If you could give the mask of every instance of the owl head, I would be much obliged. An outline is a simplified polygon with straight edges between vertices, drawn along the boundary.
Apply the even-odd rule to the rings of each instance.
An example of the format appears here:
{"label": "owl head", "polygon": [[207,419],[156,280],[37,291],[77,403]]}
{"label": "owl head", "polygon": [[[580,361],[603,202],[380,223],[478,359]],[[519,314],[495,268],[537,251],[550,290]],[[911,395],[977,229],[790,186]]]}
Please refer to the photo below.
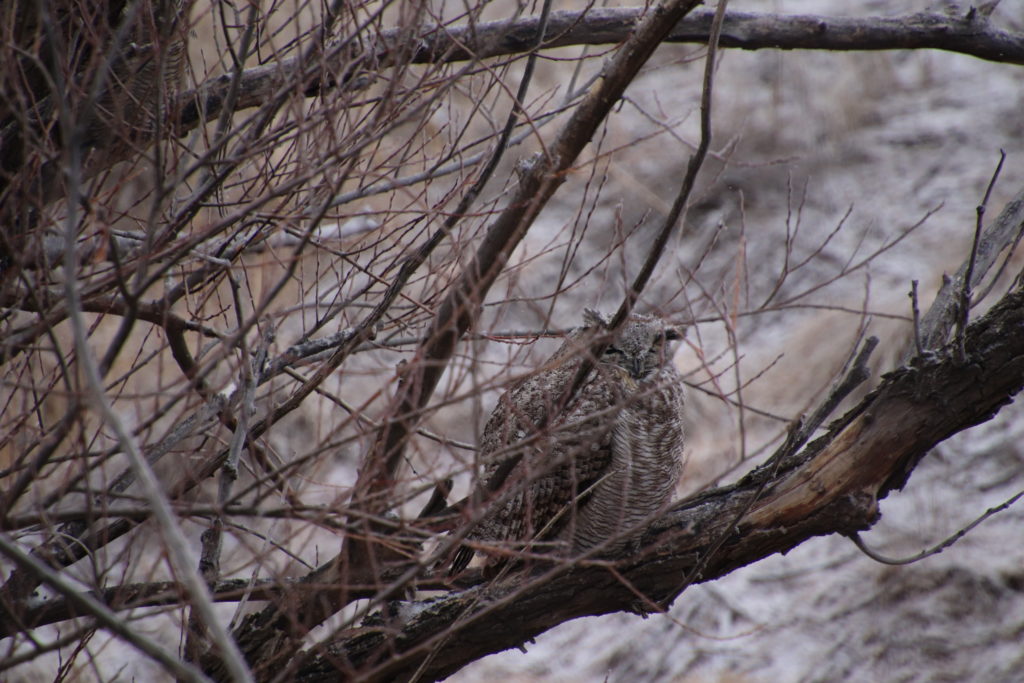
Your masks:
{"label": "owl head", "polygon": [[[615,365],[624,369],[635,380],[642,380],[658,370],[667,362],[671,362],[670,342],[684,338],[685,327],[673,325],[657,316],[640,314],[631,314],[617,331],[609,336],[607,346],[599,362]],[[600,313],[591,309],[584,309],[584,322],[587,328],[608,331],[608,323]]]}

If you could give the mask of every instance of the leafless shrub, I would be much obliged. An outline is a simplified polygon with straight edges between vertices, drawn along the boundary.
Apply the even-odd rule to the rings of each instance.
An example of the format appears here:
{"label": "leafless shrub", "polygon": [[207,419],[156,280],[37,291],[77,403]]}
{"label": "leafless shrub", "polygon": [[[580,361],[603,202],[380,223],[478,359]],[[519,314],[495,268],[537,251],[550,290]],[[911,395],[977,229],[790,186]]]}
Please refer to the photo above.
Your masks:
{"label": "leafless shrub", "polygon": [[[932,216],[869,241],[853,210],[837,214],[825,234],[802,232],[803,191],[795,189],[771,259],[752,258],[741,202],[737,230],[684,212],[715,203],[736,142],[712,143],[711,70],[692,94],[693,112],[667,114],[631,98],[646,128],[616,121],[614,107],[662,40],[708,43],[710,12],[676,23],[695,2],[668,3],[664,13],[591,10],[521,17],[496,4],[439,9],[431,3],[226,3],[18,0],[4,7],[0,118],[0,527],[6,581],[0,589],[4,671],[62,655],[55,679],[116,671],[112,650],[125,642],[180,679],[436,678],[580,614],[663,610],[684,589],[821,533],[854,533],[875,521],[877,499],[902,482],[931,445],[986,418],[1022,386],[1019,293],[1011,293],[976,325],[956,328],[957,358],[943,352],[967,278],[977,287],[1021,228],[1020,198],[982,231],[969,263],[920,322],[925,346],[873,393],[849,398],[868,371],[866,332],[873,300],[836,301],[825,295],[835,282],[859,276]],[[712,466],[697,457],[684,501],[648,528],[642,551],[556,562],[526,548],[527,567],[490,581],[477,569],[450,580],[443,565],[467,530],[463,518],[440,525],[418,514],[443,492],[452,503],[468,492],[482,465],[474,449],[480,427],[500,391],[543,360],[549,341],[577,323],[582,305],[647,308],[691,325],[691,396],[709,395],[726,417],[730,457]],[[817,44],[804,19],[726,14],[721,46],[859,49],[942,47],[1020,63],[1019,45],[992,27],[961,35],[953,18],[939,32],[926,20],[871,24],[863,42]],[[759,321],[788,315],[798,325],[809,309],[853,321],[811,385],[765,399],[757,384],[778,362],[777,354],[747,354]],[[667,148],[681,160],[657,215],[615,203],[617,188],[641,189],[616,162],[631,148]],[[966,357],[1002,365],[955,416],[935,421],[927,387],[963,388]],[[664,73],[696,68],[711,50],[688,48]],[[896,405],[903,422],[877,426]],[[850,412],[825,429],[843,399]],[[910,307],[893,317],[910,331]],[[735,483],[698,494],[724,477]],[[806,265],[838,258],[829,270]],[[441,591],[428,602],[416,590]]]}

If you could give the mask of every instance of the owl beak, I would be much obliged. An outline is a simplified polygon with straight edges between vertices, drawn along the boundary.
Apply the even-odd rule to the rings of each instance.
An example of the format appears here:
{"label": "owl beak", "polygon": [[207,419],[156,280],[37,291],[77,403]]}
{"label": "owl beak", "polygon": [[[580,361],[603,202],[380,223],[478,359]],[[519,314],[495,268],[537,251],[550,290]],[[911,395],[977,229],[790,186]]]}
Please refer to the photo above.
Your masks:
{"label": "owl beak", "polygon": [[629,371],[633,378],[638,380],[643,378],[645,374],[644,361],[642,357],[631,359]]}

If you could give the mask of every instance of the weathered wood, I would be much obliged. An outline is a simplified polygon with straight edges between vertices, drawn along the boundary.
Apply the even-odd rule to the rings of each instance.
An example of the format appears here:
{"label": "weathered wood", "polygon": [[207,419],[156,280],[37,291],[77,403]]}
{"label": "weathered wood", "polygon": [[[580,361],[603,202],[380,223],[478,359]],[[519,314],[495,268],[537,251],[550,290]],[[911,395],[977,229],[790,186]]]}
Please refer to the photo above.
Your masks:
{"label": "weathered wood", "polygon": [[429,602],[398,604],[391,619],[380,618],[358,634],[340,638],[301,665],[296,681],[336,680],[340,668],[367,680],[402,680],[418,672],[419,680],[441,679],[484,655],[517,646],[556,625],[577,617],[621,611],[641,612],[675,600],[688,575],[725,532],[729,534],[714,555],[706,559],[697,581],[708,581],[776,553],[783,553],[815,536],[867,529],[878,517],[877,502],[893,489],[902,487],[915,466],[930,449],[953,434],[990,419],[1024,386],[1024,292],[1013,292],[967,330],[968,363],[959,363],[951,353],[938,354],[886,375],[879,387],[800,453],[781,462],[766,464],[734,485],[710,491],[680,503],[650,527],[644,538],[646,549],[640,559],[620,557],[618,568],[596,562],[540,567],[526,581],[521,573],[494,585],[480,586]]}

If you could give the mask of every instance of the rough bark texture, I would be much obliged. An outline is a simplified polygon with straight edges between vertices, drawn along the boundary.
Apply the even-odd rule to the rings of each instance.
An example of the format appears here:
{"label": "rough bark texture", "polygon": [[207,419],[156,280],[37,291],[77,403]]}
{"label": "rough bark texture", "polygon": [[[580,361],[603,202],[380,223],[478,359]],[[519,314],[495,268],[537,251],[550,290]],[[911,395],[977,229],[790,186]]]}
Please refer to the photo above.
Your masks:
{"label": "rough bark texture", "polygon": [[[962,17],[927,12],[891,17],[839,17],[726,12],[720,46],[747,49],[885,50],[900,49],[937,49],[953,51],[1003,63],[1024,64],[1024,45],[1018,36],[991,24],[987,19],[969,11]],[[431,28],[425,30],[410,61],[417,63],[452,62],[516,54],[535,46],[540,19],[534,16],[511,21],[492,21],[465,27]],[[544,48],[620,43],[628,37],[643,13],[636,8],[552,12],[544,44]],[[269,93],[294,80],[302,66],[298,60],[286,60],[273,65],[246,70],[240,84],[236,108],[242,109],[261,105]],[[224,76],[199,91],[183,95],[181,125],[189,129],[201,120],[201,108],[207,117],[217,114],[224,103],[231,76]],[[707,44],[713,11],[694,12],[674,27],[664,42]],[[383,34],[377,52],[366,61],[378,69],[391,63],[393,52],[408,50],[407,35],[398,31]],[[373,74],[360,74],[345,83],[346,87],[362,88],[372,82]],[[338,84],[314,79],[306,88],[311,94]]]}
{"label": "rough bark texture", "polygon": [[[429,602],[399,605],[393,618],[370,620],[367,625],[380,627],[337,641],[302,665],[298,681],[335,680],[339,668],[377,680],[403,679],[418,674],[420,680],[436,680],[485,655],[520,645],[551,627],[577,617],[620,611],[643,612],[674,601],[699,561],[704,563],[695,581],[709,581],[777,552],[783,553],[816,535],[850,533],[870,527],[878,517],[877,500],[905,483],[912,469],[931,448],[953,434],[989,419],[1024,386],[1024,292],[1011,293],[967,331],[968,363],[960,363],[950,354],[932,355],[887,375],[877,389],[802,452],[780,462],[766,464],[732,486],[717,489],[677,504],[669,514],[651,526],[645,536],[646,551],[641,560],[628,560],[616,571],[601,563],[540,569],[528,582],[520,575],[495,585],[482,586]],[[718,551],[702,560],[715,545]]]}

